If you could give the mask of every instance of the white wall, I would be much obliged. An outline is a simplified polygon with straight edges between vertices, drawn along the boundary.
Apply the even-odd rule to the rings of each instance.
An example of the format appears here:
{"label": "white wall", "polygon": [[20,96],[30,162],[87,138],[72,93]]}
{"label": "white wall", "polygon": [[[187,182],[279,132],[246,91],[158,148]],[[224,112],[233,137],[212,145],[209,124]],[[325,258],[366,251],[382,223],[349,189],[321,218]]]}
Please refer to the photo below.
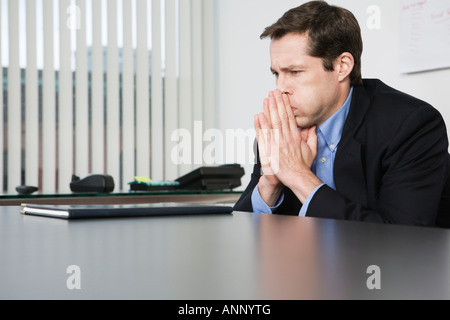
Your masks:
{"label": "white wall", "polygon": [[[260,40],[259,37],[265,27],[276,21],[284,12],[305,2],[296,0],[217,0],[217,66],[218,70],[217,81],[217,120],[221,131],[241,129],[247,130],[253,128],[253,116],[262,110],[262,101],[275,86],[275,81],[269,70],[270,65],[269,48],[270,40]],[[450,127],[450,101],[446,93],[449,89],[450,77],[450,69],[406,75],[399,72],[400,9],[400,0],[329,0],[329,3],[345,7],[354,13],[360,24],[364,43],[363,63],[362,72],[364,78],[377,78],[396,88],[426,101],[435,106],[443,115],[448,127]],[[380,8],[381,20],[380,29],[368,30],[367,21],[370,16],[367,10],[370,5],[376,5]],[[242,180],[242,189],[248,184],[253,164],[245,160],[246,176]],[[241,152],[248,152],[246,148]]]}

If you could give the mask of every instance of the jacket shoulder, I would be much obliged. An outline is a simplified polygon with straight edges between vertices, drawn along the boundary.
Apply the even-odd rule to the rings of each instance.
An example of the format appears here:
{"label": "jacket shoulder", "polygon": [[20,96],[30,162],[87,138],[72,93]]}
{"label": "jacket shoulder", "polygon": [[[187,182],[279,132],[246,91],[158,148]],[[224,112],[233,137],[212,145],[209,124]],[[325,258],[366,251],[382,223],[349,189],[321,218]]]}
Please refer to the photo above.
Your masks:
{"label": "jacket shoulder", "polygon": [[390,145],[394,145],[396,141],[403,141],[412,137],[418,132],[429,132],[434,136],[438,136],[443,138],[447,137],[446,126],[442,116],[439,111],[426,102],[391,87],[379,80],[373,79],[363,80],[363,85],[354,88],[351,106],[347,121],[353,129],[346,132],[364,145],[369,145],[378,149],[386,149]]}
{"label": "jacket shoulder", "polygon": [[[356,104],[364,99],[365,99],[367,106],[367,111],[366,120],[371,121],[393,124],[403,123],[404,119],[413,113],[417,112],[421,114],[426,114],[432,117],[442,118],[442,117],[438,110],[426,102],[413,96],[398,90],[377,79],[363,79],[363,85],[355,88],[356,94],[354,95]],[[358,105],[354,106],[358,109]]]}

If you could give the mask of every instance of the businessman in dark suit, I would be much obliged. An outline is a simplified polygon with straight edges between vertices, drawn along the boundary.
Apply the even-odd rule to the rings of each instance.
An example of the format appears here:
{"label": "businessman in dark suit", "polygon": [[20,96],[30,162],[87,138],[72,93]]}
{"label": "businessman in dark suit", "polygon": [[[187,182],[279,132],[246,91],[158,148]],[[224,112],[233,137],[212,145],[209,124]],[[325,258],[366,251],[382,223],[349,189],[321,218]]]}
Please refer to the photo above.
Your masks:
{"label": "businessman in dark suit", "polygon": [[277,87],[264,101],[264,112],[255,116],[258,147],[257,159],[250,183],[235,206],[235,210],[387,223],[429,226],[444,225],[448,217],[448,204],[442,200],[448,173],[448,146],[446,126],[439,112],[428,104],[392,88],[378,80],[361,80],[361,56],[363,47],[359,25],[352,13],[345,9],[329,5],[323,1],[313,1],[288,11],[274,24],[266,28],[261,38],[270,37],[271,70],[275,76]]}

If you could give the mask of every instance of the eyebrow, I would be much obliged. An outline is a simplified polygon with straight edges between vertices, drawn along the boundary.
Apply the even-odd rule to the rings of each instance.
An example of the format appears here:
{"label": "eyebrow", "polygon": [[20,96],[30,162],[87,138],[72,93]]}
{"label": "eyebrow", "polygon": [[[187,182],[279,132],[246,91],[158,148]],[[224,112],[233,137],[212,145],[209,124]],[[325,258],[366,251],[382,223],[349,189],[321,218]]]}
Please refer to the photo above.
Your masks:
{"label": "eyebrow", "polygon": [[[282,71],[287,71],[291,70],[300,69],[302,70],[306,68],[305,67],[301,65],[289,65],[280,69]],[[272,73],[276,73],[279,71],[277,71],[271,67],[270,66],[270,70]]]}

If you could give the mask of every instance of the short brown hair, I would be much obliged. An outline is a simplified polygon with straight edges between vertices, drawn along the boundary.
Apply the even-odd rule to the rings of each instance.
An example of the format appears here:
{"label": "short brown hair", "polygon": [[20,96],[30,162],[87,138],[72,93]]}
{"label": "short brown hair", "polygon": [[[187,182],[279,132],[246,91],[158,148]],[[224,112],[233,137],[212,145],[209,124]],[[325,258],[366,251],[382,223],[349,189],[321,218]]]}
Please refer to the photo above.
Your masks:
{"label": "short brown hair", "polygon": [[336,6],[332,6],[323,1],[311,1],[288,11],[275,23],[265,29],[261,35],[261,39],[268,37],[272,39],[279,39],[289,33],[294,33],[307,34],[310,40],[309,54],[314,57],[322,58],[325,70],[333,71],[333,62],[340,55],[345,52],[351,53],[354,59],[354,67],[350,75],[351,86],[362,85],[361,66],[361,57],[363,49],[360,26],[354,15],[346,9]]}

